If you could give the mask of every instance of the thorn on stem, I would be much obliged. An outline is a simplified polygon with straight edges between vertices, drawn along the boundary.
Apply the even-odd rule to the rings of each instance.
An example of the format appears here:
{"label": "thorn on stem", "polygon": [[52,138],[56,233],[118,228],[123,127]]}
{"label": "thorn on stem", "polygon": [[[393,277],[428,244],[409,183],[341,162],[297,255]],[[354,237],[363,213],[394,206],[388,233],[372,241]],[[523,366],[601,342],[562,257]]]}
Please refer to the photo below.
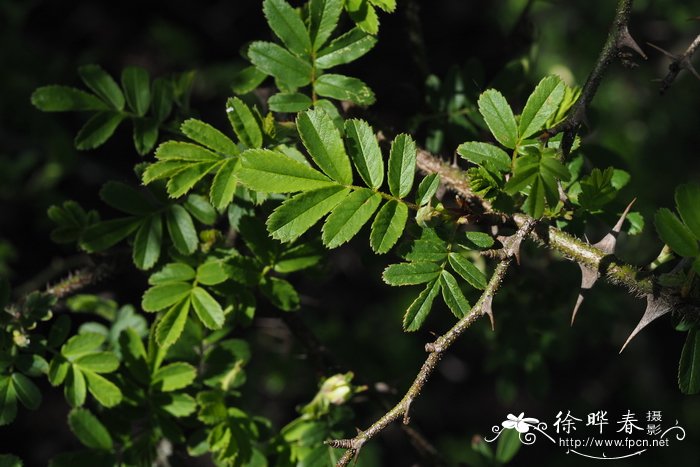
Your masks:
{"label": "thorn on stem", "polygon": [[620,353],[624,350],[631,340],[644,328],[650,323],[671,311],[673,306],[673,302],[669,297],[662,295],[659,297],[655,297],[650,293],[647,297],[647,305],[644,313],[640,321],[636,327],[632,332],[622,347]]}

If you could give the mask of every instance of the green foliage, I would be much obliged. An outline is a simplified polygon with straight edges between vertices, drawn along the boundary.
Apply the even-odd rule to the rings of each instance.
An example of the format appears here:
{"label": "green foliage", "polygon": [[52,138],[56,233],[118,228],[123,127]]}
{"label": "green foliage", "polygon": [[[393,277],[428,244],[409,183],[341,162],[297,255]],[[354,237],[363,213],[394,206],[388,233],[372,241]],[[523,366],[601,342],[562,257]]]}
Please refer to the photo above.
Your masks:
{"label": "green foliage", "polygon": [[104,144],[114,133],[123,120],[132,120],[134,147],[141,156],[149,153],[156,143],[161,129],[168,126],[166,122],[174,107],[182,108],[187,106],[188,85],[192,81],[188,74],[176,75],[169,78],[159,78],[151,81],[147,71],[138,67],[127,67],[121,74],[121,89],[116,81],[98,65],[85,65],[79,69],[80,77],[92,93],[70,87],[53,85],[41,87],[33,93],[31,98],[32,104],[40,110],[47,112],[89,111],[94,112],[91,117],[80,130],[75,139],[76,148],[82,150],[94,149]]}
{"label": "green foliage", "polygon": [[681,219],[666,207],[658,210],[655,217],[655,226],[660,237],[674,252],[681,256],[693,259],[693,266],[696,272],[700,274],[700,247],[697,242],[700,238],[700,186],[693,184],[688,184],[677,187],[675,195],[676,207]]}

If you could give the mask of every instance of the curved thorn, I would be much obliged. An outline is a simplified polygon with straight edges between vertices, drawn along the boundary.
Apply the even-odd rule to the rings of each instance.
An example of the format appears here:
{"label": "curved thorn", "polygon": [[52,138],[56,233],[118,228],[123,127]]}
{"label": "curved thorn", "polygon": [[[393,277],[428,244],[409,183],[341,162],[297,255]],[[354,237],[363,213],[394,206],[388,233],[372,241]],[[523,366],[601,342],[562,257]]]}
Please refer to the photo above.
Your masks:
{"label": "curved thorn", "polygon": [[671,311],[673,302],[670,298],[664,295],[657,298],[650,294],[651,295],[647,295],[647,305],[644,313],[641,319],[635,328],[625,342],[620,351],[621,354],[631,340],[644,328],[650,323]]}

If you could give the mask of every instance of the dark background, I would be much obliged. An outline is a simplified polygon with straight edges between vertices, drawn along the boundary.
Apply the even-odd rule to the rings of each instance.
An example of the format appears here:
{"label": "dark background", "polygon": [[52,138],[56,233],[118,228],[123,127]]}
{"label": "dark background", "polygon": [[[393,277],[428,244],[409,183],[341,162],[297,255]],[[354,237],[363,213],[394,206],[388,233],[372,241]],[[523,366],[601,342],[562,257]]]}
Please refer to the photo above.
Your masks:
{"label": "dark background", "polygon": [[[271,38],[258,1],[72,2],[1,0],[0,13],[0,270],[19,291],[35,288],[81,262],[73,250],[50,243],[46,207],[72,198],[89,208],[101,207],[95,193],[108,178],[136,182],[130,170],[138,160],[126,124],[109,143],[96,151],[76,152],[71,141],[84,119],[77,115],[44,115],[32,107],[28,97],[37,86],[56,83],[80,86],[76,70],[80,64],[99,63],[116,77],[125,65],[144,65],[154,76],[193,69],[199,70],[191,105],[203,119],[225,129],[224,105],[234,73],[244,65],[239,52],[248,41]],[[452,348],[412,410],[412,421],[453,463],[460,460],[475,434],[486,435],[510,413],[524,413],[551,423],[559,410],[570,411],[580,418],[596,410],[608,410],[612,426],[628,408],[642,420],[648,410],[663,410],[665,427],[677,421],[688,431],[686,440],[613,465],[700,465],[700,398],[682,395],[677,388],[677,366],[684,335],[674,331],[672,319],[666,317],[645,330],[621,356],[617,352],[643,312],[643,304],[618,289],[600,284],[587,300],[574,327],[568,326],[579,279],[578,267],[528,245],[520,267],[510,270],[509,285],[495,298],[496,332],[491,332],[486,321],[480,322]],[[389,134],[409,129],[416,116],[430,112],[423,97],[426,71],[443,78],[452,66],[463,66],[473,93],[498,85],[517,111],[541,76],[555,71],[570,84],[582,84],[596,59],[615,9],[612,0],[535,1],[529,14],[520,16],[526,1],[438,0],[415,2],[427,52],[424,56],[409,41],[405,0],[394,15],[381,14],[380,42],[372,52],[343,71],[366,80],[378,96],[366,117]],[[630,29],[650,57],[633,71],[614,63],[594,102],[583,152],[596,166],[616,165],[634,176],[615,204],[620,209],[634,197],[648,224],[642,236],[620,238],[618,254],[630,263],[646,264],[656,256],[661,246],[652,229],[654,209],[671,205],[674,186],[698,179],[700,134],[700,84],[685,72],[663,97],[652,79],[663,77],[669,61],[646,44],[647,40],[671,51],[683,51],[699,30],[700,1],[636,1]],[[394,258],[373,256],[363,233],[348,245],[331,253],[325,273],[295,280],[306,304],[300,315],[344,366],[355,371],[361,382],[386,382],[403,393],[424,360],[423,344],[447,329],[454,320],[442,304],[438,306],[420,333],[402,334],[400,316],[417,291],[390,289],[380,283],[381,269]],[[296,416],[295,406],[312,398],[318,376],[303,351],[279,320],[267,318],[257,321],[246,335],[256,346],[246,395],[251,411],[271,418],[278,428]],[[44,465],[53,454],[78,446],[66,427],[63,394],[47,386],[43,405],[35,414],[21,408],[15,424],[0,429],[0,452],[14,452],[30,465]],[[393,426],[363,449],[359,464],[405,466],[421,462],[400,430]],[[511,465],[589,465],[596,462],[570,455],[541,441],[521,450]],[[92,292],[108,294],[121,303],[139,303],[146,277],[134,271],[94,287]],[[377,406],[358,398],[356,425],[364,429],[381,414]],[[606,223],[593,222],[586,231],[593,242],[603,236]],[[425,128],[417,127],[417,139],[425,138]],[[461,140],[443,150],[447,157]]]}

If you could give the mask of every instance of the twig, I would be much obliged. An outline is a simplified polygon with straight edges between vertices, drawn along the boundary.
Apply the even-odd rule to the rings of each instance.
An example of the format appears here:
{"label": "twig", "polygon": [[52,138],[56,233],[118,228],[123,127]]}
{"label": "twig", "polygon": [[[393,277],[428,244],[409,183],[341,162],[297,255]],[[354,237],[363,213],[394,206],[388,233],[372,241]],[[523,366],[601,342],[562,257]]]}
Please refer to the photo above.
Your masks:
{"label": "twig", "polygon": [[595,64],[585,83],[579,98],[572,107],[568,117],[552,128],[545,130],[542,137],[546,139],[563,132],[561,149],[564,157],[568,156],[580,126],[586,121],[587,110],[595,95],[605,73],[610,65],[616,58],[620,58],[624,65],[630,67],[634,66],[629,53],[623,52],[625,48],[630,49],[646,60],[646,56],[629,32],[628,26],[633,0],[619,0],[615,16],[608,34],[607,39]]}
{"label": "twig", "polygon": [[691,59],[696,50],[700,47],[700,35],[698,35],[691,43],[683,54],[677,55],[671,53],[653,44],[649,43],[647,44],[658,50],[668,57],[672,59],[672,61],[669,65],[669,71],[665,77],[661,80],[660,90],[660,94],[664,94],[670,87],[677,77],[680,72],[684,69],[688,70],[692,74],[698,79],[700,80],[700,75],[691,63]]}
{"label": "twig", "polygon": [[506,253],[505,258],[498,263],[483,293],[472,309],[470,313],[457,322],[453,327],[434,342],[426,344],[426,350],[429,354],[413,382],[401,400],[383,416],[369,427],[353,438],[347,439],[333,440],[326,443],[332,447],[343,448],[347,450],[337,463],[337,467],[347,466],[352,459],[358,455],[363,445],[369,440],[378,434],[394,421],[402,417],[404,425],[408,423],[410,406],[419,395],[437,366],[443,354],[458,338],[465,331],[479,318],[491,312],[491,304],[493,297],[499,288],[510,264],[515,257],[519,242],[535,225],[534,221],[525,223],[504,247]]}

